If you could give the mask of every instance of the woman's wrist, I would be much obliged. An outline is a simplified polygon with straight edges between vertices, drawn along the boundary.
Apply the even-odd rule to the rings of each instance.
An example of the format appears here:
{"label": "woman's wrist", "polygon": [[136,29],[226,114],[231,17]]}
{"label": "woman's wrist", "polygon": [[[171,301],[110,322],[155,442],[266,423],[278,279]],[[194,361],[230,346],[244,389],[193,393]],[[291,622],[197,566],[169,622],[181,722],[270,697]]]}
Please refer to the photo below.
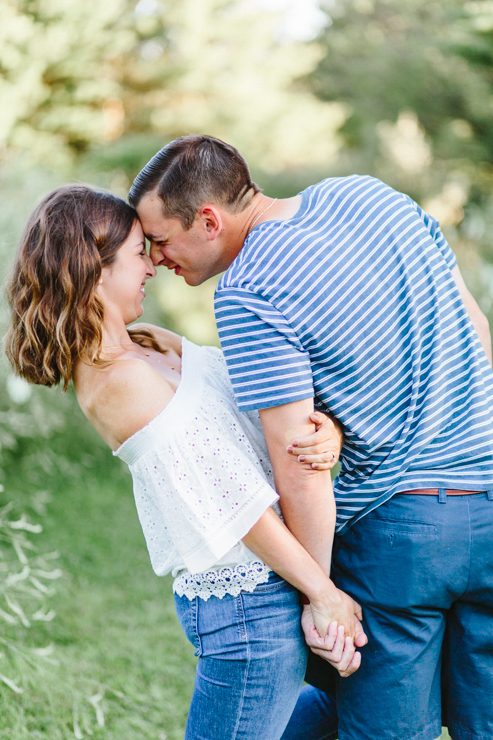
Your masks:
{"label": "woman's wrist", "polygon": [[[331,606],[338,605],[341,601],[341,597],[340,592],[330,578],[326,577],[322,582],[307,587],[303,589],[303,593],[310,604],[317,608],[325,608],[330,605]],[[306,603],[304,599],[302,603]]]}

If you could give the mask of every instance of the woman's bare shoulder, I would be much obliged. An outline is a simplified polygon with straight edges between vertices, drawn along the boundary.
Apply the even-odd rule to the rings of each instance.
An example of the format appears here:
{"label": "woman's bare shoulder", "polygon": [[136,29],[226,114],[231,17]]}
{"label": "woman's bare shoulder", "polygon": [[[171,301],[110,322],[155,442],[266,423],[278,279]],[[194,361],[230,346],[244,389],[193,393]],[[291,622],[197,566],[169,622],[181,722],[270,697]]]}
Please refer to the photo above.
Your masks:
{"label": "woman's bare shoulder", "polygon": [[80,405],[84,413],[112,449],[116,449],[127,439],[145,426],[167,406],[174,394],[173,387],[160,373],[143,360],[130,358],[118,360],[106,367],[95,370],[84,382],[84,388],[76,389]]}
{"label": "woman's bare shoulder", "polygon": [[133,329],[145,329],[152,332],[160,344],[164,345],[164,347],[169,348],[181,356],[182,341],[182,337],[174,332],[159,326],[142,322],[140,323],[133,324],[128,328]]}

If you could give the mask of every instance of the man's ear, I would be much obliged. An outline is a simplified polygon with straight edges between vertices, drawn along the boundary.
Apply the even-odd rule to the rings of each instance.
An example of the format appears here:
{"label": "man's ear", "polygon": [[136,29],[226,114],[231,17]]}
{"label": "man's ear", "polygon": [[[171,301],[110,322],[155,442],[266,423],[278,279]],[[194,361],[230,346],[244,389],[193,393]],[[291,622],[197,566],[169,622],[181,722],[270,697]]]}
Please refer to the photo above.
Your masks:
{"label": "man's ear", "polygon": [[202,222],[208,240],[212,241],[216,239],[223,229],[223,220],[219,209],[213,205],[209,204],[201,207],[199,211],[198,215]]}

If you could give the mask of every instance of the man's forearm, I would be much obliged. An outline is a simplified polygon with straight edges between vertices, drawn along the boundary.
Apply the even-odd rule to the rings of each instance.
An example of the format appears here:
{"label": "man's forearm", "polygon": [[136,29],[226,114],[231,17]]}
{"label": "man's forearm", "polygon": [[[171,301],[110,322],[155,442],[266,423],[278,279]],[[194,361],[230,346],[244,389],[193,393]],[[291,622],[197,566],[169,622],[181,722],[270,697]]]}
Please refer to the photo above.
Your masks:
{"label": "man's forearm", "polygon": [[480,332],[477,327],[475,327],[479,337],[481,343],[485,351],[485,353],[489,361],[490,365],[493,365],[492,357],[492,353],[491,336],[489,326],[486,321],[486,327],[483,327],[483,330]]}
{"label": "man's forearm", "polygon": [[464,303],[482,346],[491,365],[492,363],[492,355],[491,338],[488,320],[479,308],[479,307],[473,298],[472,300],[464,300]]}
{"label": "man's forearm", "polygon": [[330,574],[330,563],[335,521],[335,506],[330,471],[316,471],[287,455],[286,449],[293,439],[313,431],[313,426],[308,419],[312,406],[311,399],[275,408],[262,410],[260,414],[266,437],[275,477],[276,489],[280,496],[281,509],[285,523],[294,536],[320,565],[326,573]]}

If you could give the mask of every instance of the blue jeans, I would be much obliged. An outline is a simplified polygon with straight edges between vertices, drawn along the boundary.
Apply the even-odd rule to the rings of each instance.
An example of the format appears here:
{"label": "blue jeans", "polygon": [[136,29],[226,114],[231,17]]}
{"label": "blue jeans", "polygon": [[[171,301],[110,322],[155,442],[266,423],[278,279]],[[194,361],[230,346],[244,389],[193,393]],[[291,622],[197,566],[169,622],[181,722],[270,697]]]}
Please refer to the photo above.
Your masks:
{"label": "blue jeans", "polygon": [[307,684],[302,689],[290,720],[280,740],[335,740],[338,736],[338,720],[335,695],[320,690]]}
{"label": "blue jeans", "polygon": [[196,598],[190,602],[186,597],[175,596],[176,611],[183,630],[195,649],[195,654],[199,656],[194,689],[186,727],[185,740],[279,740],[289,720],[298,698],[306,670],[307,652],[300,625],[300,608],[297,591],[275,574],[270,574],[269,583],[258,585],[253,593],[241,592],[237,598],[227,595],[221,599],[213,596],[207,601]]}

